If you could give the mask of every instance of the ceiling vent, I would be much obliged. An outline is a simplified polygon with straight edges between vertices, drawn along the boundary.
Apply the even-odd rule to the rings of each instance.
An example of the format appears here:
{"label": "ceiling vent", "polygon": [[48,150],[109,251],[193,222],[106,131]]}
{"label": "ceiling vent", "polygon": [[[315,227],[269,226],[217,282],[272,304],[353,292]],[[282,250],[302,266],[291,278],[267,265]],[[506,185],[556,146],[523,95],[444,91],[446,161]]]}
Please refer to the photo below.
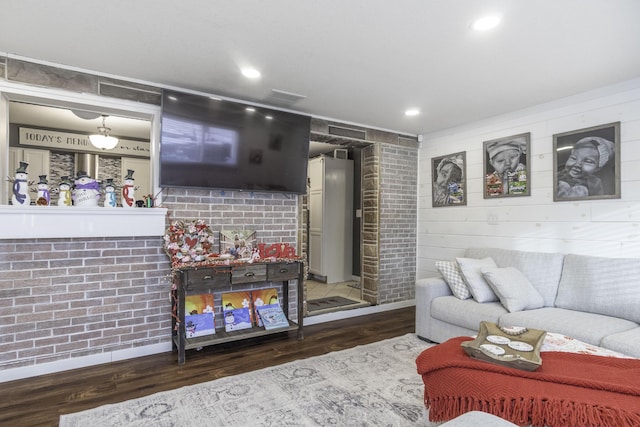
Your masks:
{"label": "ceiling vent", "polygon": [[265,103],[273,105],[286,106],[290,106],[296,103],[301,100],[306,99],[306,96],[289,92],[279,90],[275,89],[271,89],[271,93],[264,99]]}
{"label": "ceiling vent", "polygon": [[351,138],[363,140],[366,140],[366,131],[362,130],[335,126],[329,125],[328,128],[328,134],[333,135]]}

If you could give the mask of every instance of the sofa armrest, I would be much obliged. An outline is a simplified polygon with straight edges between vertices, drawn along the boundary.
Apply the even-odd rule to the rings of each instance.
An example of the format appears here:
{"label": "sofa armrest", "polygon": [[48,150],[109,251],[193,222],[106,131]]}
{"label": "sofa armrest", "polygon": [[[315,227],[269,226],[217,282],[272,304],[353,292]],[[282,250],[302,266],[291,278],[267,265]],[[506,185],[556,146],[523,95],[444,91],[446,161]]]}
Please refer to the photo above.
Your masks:
{"label": "sofa armrest", "polygon": [[416,290],[415,294],[416,304],[416,334],[421,337],[425,338],[429,336],[428,329],[431,316],[430,312],[431,308],[431,302],[434,298],[453,295],[448,285],[442,277],[433,277],[431,278],[420,279],[416,281]]}

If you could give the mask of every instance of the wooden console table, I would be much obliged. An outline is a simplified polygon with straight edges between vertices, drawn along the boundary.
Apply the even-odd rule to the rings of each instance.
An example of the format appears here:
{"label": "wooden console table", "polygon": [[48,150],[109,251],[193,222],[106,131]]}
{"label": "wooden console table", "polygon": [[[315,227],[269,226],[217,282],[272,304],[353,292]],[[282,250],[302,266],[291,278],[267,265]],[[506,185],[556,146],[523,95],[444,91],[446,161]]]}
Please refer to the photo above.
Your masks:
{"label": "wooden console table", "polygon": [[[278,333],[296,330],[298,340],[303,340],[303,291],[304,265],[302,261],[292,261],[290,262],[262,262],[250,264],[217,265],[179,268],[175,272],[174,277],[172,330],[174,347],[178,353],[178,364],[185,364],[185,350]],[[221,320],[216,323],[216,333],[211,335],[188,338],[186,334],[185,321],[185,296],[191,294],[213,293],[215,301],[220,301],[221,293],[245,290],[251,290],[257,283],[282,282],[282,308],[289,321],[289,326],[272,330],[266,330],[262,327],[254,326],[248,329],[226,332]],[[297,280],[297,318],[294,322],[289,315],[290,289],[289,280]]]}

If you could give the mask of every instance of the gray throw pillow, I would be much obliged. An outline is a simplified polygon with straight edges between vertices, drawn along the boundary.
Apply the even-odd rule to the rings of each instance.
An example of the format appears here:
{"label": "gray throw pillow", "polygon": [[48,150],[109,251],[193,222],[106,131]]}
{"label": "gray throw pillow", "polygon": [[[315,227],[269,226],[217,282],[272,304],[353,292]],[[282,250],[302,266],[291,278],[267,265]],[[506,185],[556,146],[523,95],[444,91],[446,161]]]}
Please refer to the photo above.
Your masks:
{"label": "gray throw pillow", "polygon": [[498,298],[493,291],[482,275],[481,268],[496,268],[497,266],[492,258],[488,257],[483,259],[463,258],[456,258],[459,267],[462,275],[474,299],[479,303],[498,301]]}
{"label": "gray throw pillow", "polygon": [[482,274],[499,299],[502,305],[510,312],[541,308],[544,304],[544,300],[541,294],[535,288],[524,274],[519,270],[514,267],[509,267],[505,268],[482,268]]}
{"label": "gray throw pillow", "polygon": [[455,261],[436,261],[435,265],[437,269],[442,275],[452,292],[454,296],[462,300],[471,298],[471,294],[459,270],[458,265]]}

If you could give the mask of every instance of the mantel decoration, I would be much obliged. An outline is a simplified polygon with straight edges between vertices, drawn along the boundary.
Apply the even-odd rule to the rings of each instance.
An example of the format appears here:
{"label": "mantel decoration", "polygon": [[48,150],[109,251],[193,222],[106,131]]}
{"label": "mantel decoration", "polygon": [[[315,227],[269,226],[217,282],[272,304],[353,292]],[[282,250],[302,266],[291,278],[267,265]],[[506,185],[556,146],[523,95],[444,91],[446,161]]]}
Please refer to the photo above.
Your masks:
{"label": "mantel decoration", "polygon": [[[236,265],[257,262],[274,262],[279,261],[286,262],[297,261],[301,259],[296,253],[295,246],[285,243],[275,243],[271,244],[257,243],[252,248],[251,253],[246,254],[246,258],[239,258],[239,251],[234,254],[229,251],[222,253],[215,252],[213,248],[214,236],[212,231],[203,220],[176,220],[171,223],[164,236],[164,248],[171,261],[173,271],[185,267],[199,267],[215,265]],[[255,242],[255,231],[249,230],[249,234]]]}
{"label": "mantel decoration", "polygon": [[209,256],[218,255],[211,252],[213,246],[214,238],[213,233],[207,224],[202,220],[179,220],[171,223],[164,236],[164,248],[170,259],[174,268],[187,263],[200,262],[206,260]]}

